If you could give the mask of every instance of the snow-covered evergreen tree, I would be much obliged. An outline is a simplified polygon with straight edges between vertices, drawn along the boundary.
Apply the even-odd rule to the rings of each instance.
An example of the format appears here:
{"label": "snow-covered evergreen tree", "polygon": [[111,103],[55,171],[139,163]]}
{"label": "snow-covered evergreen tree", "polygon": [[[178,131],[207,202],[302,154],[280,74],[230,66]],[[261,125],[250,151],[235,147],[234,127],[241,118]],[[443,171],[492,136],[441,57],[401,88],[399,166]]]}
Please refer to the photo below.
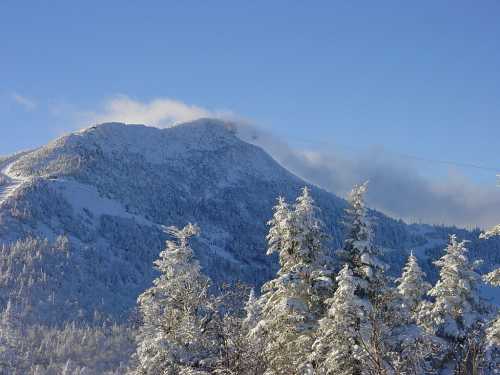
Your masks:
{"label": "snow-covered evergreen tree", "polygon": [[332,298],[326,301],[329,307],[325,317],[320,320],[320,327],[313,348],[312,362],[315,366],[317,375],[350,375],[363,374],[368,353],[361,344],[370,340],[371,330],[367,317],[372,306],[355,294],[361,280],[354,276],[346,263],[336,278],[338,286]]}
{"label": "snow-covered evergreen tree", "polygon": [[[490,321],[486,330],[486,342],[488,346],[487,355],[493,368],[493,365],[499,373],[500,371],[500,315],[497,308],[497,314]],[[483,276],[483,281],[495,287],[500,287],[500,268],[498,268]],[[480,239],[488,239],[496,236],[500,236],[500,225],[498,225],[480,235]]]}
{"label": "snow-covered evergreen tree", "polygon": [[[416,263],[412,263],[400,283],[401,291],[392,287],[385,272],[388,267],[379,259],[380,251],[374,244],[372,226],[365,203],[364,197],[367,190],[367,183],[355,186],[349,195],[348,199],[350,206],[346,209],[348,229],[343,248],[337,251],[338,258],[352,269],[352,274],[356,284],[355,295],[363,302],[363,306],[367,306],[366,313],[361,319],[360,323],[365,329],[365,333],[358,336],[355,348],[362,348],[366,359],[363,363],[363,370],[367,373],[385,374],[410,372],[419,374],[424,372],[423,361],[426,354],[422,349],[424,345],[422,341],[421,332],[413,321],[409,310],[414,308],[420,291],[410,291],[412,283],[422,283],[417,288],[423,287],[425,283]],[[401,292],[408,297],[408,302],[400,294]],[[407,309],[402,308],[403,304]]]}
{"label": "snow-covered evergreen tree", "polygon": [[[488,327],[486,331],[487,335],[487,340],[489,345],[497,347],[496,351],[500,353],[500,314],[496,314],[498,315],[494,318],[493,318]],[[483,277],[484,281],[489,284],[496,287],[500,287],[500,268],[498,268]]]}
{"label": "snow-covered evergreen tree", "polygon": [[[488,328],[486,330],[486,337],[487,343],[491,346],[495,346],[497,349],[493,349],[498,355],[500,352],[500,315],[497,313],[496,317],[493,318],[489,324]],[[497,269],[489,273],[482,278],[487,283],[493,286],[500,287],[500,268]],[[500,362],[500,358],[498,361]]]}
{"label": "snow-covered evergreen tree", "polygon": [[346,222],[348,229],[343,248],[337,251],[337,257],[351,269],[357,285],[355,293],[357,297],[361,299],[366,307],[367,313],[360,324],[365,327],[370,327],[369,333],[361,335],[357,344],[365,350],[366,356],[369,360],[363,364],[374,373],[384,373],[390,366],[389,362],[392,351],[389,340],[396,322],[400,322],[393,314],[396,310],[394,303],[396,292],[389,286],[385,271],[387,267],[379,258],[380,252],[374,244],[372,226],[365,203],[365,195],[369,184],[365,183],[360,185],[355,185],[348,197],[349,206],[346,210],[347,218]]}
{"label": "snow-covered evergreen tree", "polygon": [[294,241],[293,224],[292,222],[293,218],[292,213],[288,204],[283,197],[279,197],[277,203],[273,208],[274,213],[272,219],[268,222],[269,230],[267,237],[268,245],[267,255],[271,255],[277,253],[279,257],[280,268],[279,272],[284,273],[289,272],[295,263],[294,256]]}
{"label": "snow-covered evergreen tree", "polygon": [[138,338],[138,346],[136,354],[138,364],[136,373],[143,375],[205,374],[209,372],[218,350],[216,335],[213,328],[217,312],[208,292],[210,281],[204,276],[188,242],[189,238],[199,233],[199,227],[189,224],[182,229],[170,228],[169,232],[174,237],[174,241],[167,241],[167,248],[162,252],[155,264],[161,275],[155,280],[152,287],[139,296],[138,302],[143,321]]}
{"label": "snow-covered evergreen tree", "polygon": [[427,330],[443,340],[441,350],[442,354],[439,362],[435,362],[442,372],[444,369],[468,373],[474,373],[483,365],[484,357],[484,316],[485,310],[479,294],[480,275],[475,271],[480,262],[471,262],[467,256],[468,251],[465,245],[466,241],[458,241],[455,235],[451,235],[449,243],[443,256],[433,263],[440,268],[440,276],[435,286],[427,294],[434,299],[434,303],[428,303],[423,306],[420,320]]}
{"label": "snow-covered evergreen tree", "polygon": [[407,311],[409,315],[414,317],[418,311],[423,298],[431,287],[429,283],[424,280],[426,276],[420,267],[417,259],[412,252],[408,258],[407,262],[404,266],[402,276],[395,280],[397,284],[397,290],[402,301],[402,309]]}
{"label": "snow-covered evergreen tree", "polygon": [[428,367],[427,362],[431,355],[435,346],[432,335],[428,335],[417,323],[419,319],[419,315],[422,307],[425,302],[423,298],[431,287],[431,285],[425,281],[425,274],[419,266],[417,258],[411,252],[403,269],[401,277],[395,280],[397,285],[396,290],[396,295],[389,301],[388,314],[385,319],[390,321],[390,326],[392,330],[392,336],[389,341],[392,351],[392,363],[397,373],[425,374]]}
{"label": "snow-covered evergreen tree", "polygon": [[348,230],[343,248],[337,251],[337,255],[341,262],[349,265],[355,277],[360,278],[357,294],[361,297],[372,299],[380,290],[381,284],[385,283],[384,274],[385,264],[378,258],[379,252],[373,242],[373,232],[365,203],[364,197],[368,187],[368,182],[363,184],[354,186],[348,197],[349,206],[346,210]]}
{"label": "snow-covered evergreen tree", "polygon": [[437,283],[428,293],[435,301],[430,312],[430,316],[435,329],[439,334],[445,337],[456,338],[462,336],[466,330],[481,318],[482,305],[480,300],[478,288],[481,279],[479,275],[475,270],[479,263],[470,261],[467,256],[467,249],[465,246],[466,241],[459,242],[455,235],[451,235],[449,244],[445,250],[445,254],[438,260],[433,263],[440,268],[440,277]]}
{"label": "snow-covered evergreen tree", "polygon": [[292,209],[280,198],[274,210],[273,219],[269,222],[270,228],[268,237],[269,247],[268,254],[278,253],[281,267],[276,278],[265,284],[262,289],[263,293],[259,302],[262,307],[262,317],[256,329],[263,340],[264,346],[263,350],[267,368],[266,374],[285,374],[305,372],[309,365],[306,361],[310,354],[318,319],[324,310],[324,294],[330,293],[333,285],[331,278],[330,264],[324,244],[325,237],[316,206],[306,186]]}

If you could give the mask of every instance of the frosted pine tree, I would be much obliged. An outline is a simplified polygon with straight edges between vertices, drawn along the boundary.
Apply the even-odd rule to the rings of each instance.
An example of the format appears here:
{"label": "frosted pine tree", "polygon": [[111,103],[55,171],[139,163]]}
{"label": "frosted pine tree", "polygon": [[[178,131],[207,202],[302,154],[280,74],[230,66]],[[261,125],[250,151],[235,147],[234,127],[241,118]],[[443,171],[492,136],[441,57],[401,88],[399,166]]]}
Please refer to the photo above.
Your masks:
{"label": "frosted pine tree", "polygon": [[360,279],[358,290],[358,295],[363,298],[373,298],[382,285],[378,285],[385,282],[383,277],[385,266],[383,262],[378,258],[379,252],[373,243],[373,233],[364,198],[368,185],[367,181],[363,184],[354,186],[348,197],[349,206],[346,210],[348,230],[343,248],[337,251],[337,255],[342,263],[348,264],[354,275]]}
{"label": "frosted pine tree", "polygon": [[197,226],[189,224],[182,229],[169,228],[169,233],[174,237],[174,241],[167,241],[167,248],[162,252],[155,265],[161,275],[153,281],[153,286],[138,297],[139,308],[143,321],[138,337],[138,346],[136,354],[138,365],[136,374],[152,375],[163,374],[167,375],[182,374],[208,374],[217,351],[216,339],[213,324],[217,318],[216,309],[208,292],[210,280],[202,274],[200,264],[196,259],[188,242],[189,238],[200,233]]}
{"label": "frosted pine tree", "polygon": [[325,243],[327,236],[324,231],[324,224],[319,218],[319,210],[311,196],[308,188],[304,187],[301,195],[297,198],[293,217],[295,222],[297,243],[297,255],[306,265],[303,271],[308,279],[311,286],[310,296],[311,295],[310,305],[313,311],[318,317],[324,315],[325,310],[324,301],[333,291],[333,262],[325,247]]}
{"label": "frosted pine tree", "polygon": [[436,284],[427,294],[435,300],[432,304],[426,304],[423,309],[424,317],[421,321],[426,328],[444,341],[439,368],[461,373],[475,373],[483,365],[484,355],[484,316],[485,310],[479,295],[479,285],[481,278],[475,270],[480,262],[473,262],[468,259],[467,254],[466,241],[458,241],[455,235],[451,235],[449,243],[443,256],[433,263],[440,268],[440,277]]}
{"label": "frosted pine tree", "polygon": [[[486,331],[486,336],[487,342],[490,347],[490,351],[498,356],[499,356],[500,352],[500,314],[497,314],[495,318],[492,319]],[[496,287],[500,287],[500,267],[482,277],[484,281],[489,284]],[[493,228],[480,235],[480,239],[488,239],[495,236],[500,236],[500,225],[498,225]],[[498,359],[494,362],[500,362],[500,359]],[[500,366],[500,363],[496,363],[496,365]]]}
{"label": "frosted pine tree", "polygon": [[419,266],[417,258],[411,253],[403,269],[403,272],[401,277],[395,280],[397,284],[397,290],[401,300],[403,310],[407,311],[409,315],[415,317],[420,307],[423,298],[431,287],[429,283],[425,281],[426,275]]}
{"label": "frosted pine tree", "polygon": [[304,188],[297,200],[293,210],[280,198],[274,209],[273,219],[269,222],[270,228],[268,238],[269,247],[268,254],[278,253],[281,267],[276,278],[265,284],[262,289],[263,293],[259,301],[262,306],[262,317],[256,329],[263,340],[264,346],[263,351],[267,368],[266,374],[286,374],[306,372],[309,366],[304,359],[309,357],[318,320],[324,308],[322,294],[330,292],[332,285],[326,251],[323,243],[325,237],[321,222],[318,217],[318,211],[308,189]]}
{"label": "frosted pine tree", "polygon": [[[359,336],[357,345],[365,351],[367,360],[363,364],[371,373],[388,373],[390,368],[393,372],[395,367],[394,363],[399,362],[402,354],[407,348],[406,343],[401,343],[407,333],[407,322],[397,304],[398,298],[397,291],[389,285],[389,281],[385,273],[387,267],[379,258],[380,252],[374,244],[372,226],[365,203],[364,197],[367,190],[367,183],[354,186],[348,197],[349,206],[346,211],[348,229],[343,248],[337,251],[338,258],[351,269],[357,285],[355,294],[367,306],[365,320],[360,323],[363,327],[369,327],[369,331]],[[403,362],[402,366],[406,366]]]}
{"label": "frosted pine tree", "polygon": [[289,272],[295,263],[294,254],[294,235],[293,214],[283,197],[279,197],[278,202],[273,209],[274,213],[272,219],[268,222],[269,230],[267,237],[268,245],[267,255],[271,255],[277,253],[279,257],[280,268],[279,273],[284,273]]}
{"label": "frosted pine tree", "polygon": [[466,241],[459,242],[455,235],[451,235],[449,244],[445,250],[445,255],[433,263],[440,268],[440,277],[437,283],[427,294],[435,299],[430,315],[435,328],[441,336],[454,338],[459,337],[480,318],[482,309],[478,288],[480,281],[480,276],[475,270],[479,263],[470,261],[467,256],[468,249],[465,246]]}
{"label": "frosted pine tree", "polygon": [[[425,280],[426,275],[419,266],[417,258],[411,253],[405,265],[401,277],[395,280],[397,287],[396,289],[397,293],[389,311],[392,316],[392,335],[391,339],[392,343],[393,355],[392,363],[398,373],[425,374],[428,366],[428,361],[431,356],[436,345],[433,341],[434,337],[426,333],[418,324],[420,311],[425,303],[423,298],[431,287]],[[390,315],[387,319],[391,319]]]}
{"label": "frosted pine tree", "polygon": [[352,375],[363,374],[368,353],[360,344],[369,341],[371,328],[368,322],[367,315],[372,306],[366,301],[355,295],[360,279],[354,276],[347,263],[336,277],[338,286],[332,298],[327,300],[329,308],[325,317],[320,320],[320,327],[313,348],[312,361],[318,375]]}
{"label": "frosted pine tree", "polygon": [[[487,337],[487,341],[490,346],[496,347],[495,351],[498,353],[500,352],[500,315],[498,314],[490,323],[486,331]],[[483,277],[484,281],[495,287],[500,287],[500,267],[499,269],[494,270]]]}

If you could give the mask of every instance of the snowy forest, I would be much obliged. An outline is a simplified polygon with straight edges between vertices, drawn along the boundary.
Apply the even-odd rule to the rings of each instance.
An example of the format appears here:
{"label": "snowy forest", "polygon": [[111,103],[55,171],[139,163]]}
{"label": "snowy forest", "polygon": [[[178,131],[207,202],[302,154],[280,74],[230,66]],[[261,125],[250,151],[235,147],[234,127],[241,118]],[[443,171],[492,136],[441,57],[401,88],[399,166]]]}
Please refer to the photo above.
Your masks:
{"label": "snowy forest", "polygon": [[[99,325],[88,325],[75,318],[72,323],[51,326],[30,322],[30,307],[23,295],[24,291],[36,289],[39,281],[51,276],[41,270],[39,262],[43,256],[62,266],[67,255],[68,238],[60,237],[54,243],[29,237],[1,250],[10,256],[1,258],[0,270],[3,284],[14,283],[13,275],[27,275],[18,296],[10,296],[0,320],[0,374],[67,374],[206,375],[261,374],[270,375],[291,374],[304,375],[491,374],[500,373],[500,318],[498,308],[479,297],[482,283],[500,287],[500,268],[483,276],[477,271],[480,262],[469,260],[466,242],[452,234],[442,255],[434,264],[439,274],[437,282],[431,285],[414,255],[410,254],[399,278],[391,277],[373,238],[375,222],[365,204],[364,197],[368,187],[366,183],[354,187],[349,196],[344,221],[345,241],[340,249],[329,249],[329,240],[310,190],[306,186],[293,204],[279,197],[268,225],[267,255],[279,257],[279,271],[257,291],[247,284],[215,285],[205,273],[190,245],[190,240],[201,232],[196,224],[168,228],[169,239],[154,265],[158,275],[151,286],[138,297],[136,310],[125,323],[114,323],[96,316]],[[500,225],[480,235],[483,242],[500,234]],[[50,301],[54,296],[39,290],[36,294]],[[61,266],[55,272],[66,272]]]}

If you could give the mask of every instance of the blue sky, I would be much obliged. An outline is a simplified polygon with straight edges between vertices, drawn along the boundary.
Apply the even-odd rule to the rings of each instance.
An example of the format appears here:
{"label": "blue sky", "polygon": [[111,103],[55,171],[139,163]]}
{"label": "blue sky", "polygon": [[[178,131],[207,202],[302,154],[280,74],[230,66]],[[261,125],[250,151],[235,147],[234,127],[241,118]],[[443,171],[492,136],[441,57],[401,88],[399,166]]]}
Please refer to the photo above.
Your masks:
{"label": "blue sky", "polygon": [[[334,149],[347,157],[383,150],[384,157],[411,164],[415,172],[427,178],[439,179],[449,173],[450,166],[402,158],[401,154],[500,168],[500,21],[500,3],[496,1],[349,2],[345,1],[222,1],[212,2],[190,1],[107,2],[29,1],[5,1],[0,2],[0,155],[43,144],[66,131],[75,129],[109,109],[109,102],[122,95],[138,103],[150,103],[159,98],[168,98],[216,112],[227,111],[248,119],[293,146],[314,149]],[[482,186],[494,186],[496,172],[454,166],[453,170]]]}

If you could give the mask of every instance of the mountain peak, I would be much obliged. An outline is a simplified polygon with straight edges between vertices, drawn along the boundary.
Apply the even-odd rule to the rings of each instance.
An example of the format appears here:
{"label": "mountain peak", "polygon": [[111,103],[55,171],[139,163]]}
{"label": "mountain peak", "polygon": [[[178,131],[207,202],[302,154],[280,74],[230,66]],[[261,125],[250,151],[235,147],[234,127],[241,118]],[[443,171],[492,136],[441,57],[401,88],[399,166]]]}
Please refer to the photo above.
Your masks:
{"label": "mountain peak", "polygon": [[174,160],[189,158],[194,153],[212,152],[230,147],[244,148],[250,146],[236,136],[235,125],[226,121],[208,118],[204,118],[193,121],[179,124],[166,128],[161,128],[137,124],[128,124],[117,122],[111,122],[98,124],[64,136],[39,149],[29,153],[16,161],[13,166],[13,171],[18,170],[21,176],[53,174],[55,164],[60,175],[61,160],[98,154],[118,156],[134,154],[153,164],[161,164]]}
{"label": "mountain peak", "polygon": [[74,133],[76,135],[88,135],[96,132],[105,136],[115,136],[124,133],[132,133],[137,134],[141,132],[144,134],[148,133],[157,135],[160,134],[167,134],[173,131],[179,131],[189,132],[193,137],[197,134],[207,137],[207,142],[213,137],[223,137],[234,138],[236,131],[236,125],[231,122],[219,119],[211,118],[202,118],[191,121],[179,123],[163,128],[141,124],[136,124],[117,122],[107,122],[94,125]]}

